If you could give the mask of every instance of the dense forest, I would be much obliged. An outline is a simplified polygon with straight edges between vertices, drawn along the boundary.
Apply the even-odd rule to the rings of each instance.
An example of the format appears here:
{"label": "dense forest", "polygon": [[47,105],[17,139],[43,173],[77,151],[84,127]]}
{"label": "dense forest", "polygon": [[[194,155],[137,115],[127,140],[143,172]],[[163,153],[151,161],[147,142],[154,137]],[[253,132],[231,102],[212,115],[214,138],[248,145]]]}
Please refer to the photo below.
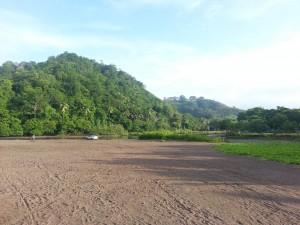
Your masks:
{"label": "dense forest", "polygon": [[277,107],[277,109],[264,109],[260,107],[256,107],[243,112],[239,112],[237,120],[230,119],[226,119],[219,121],[218,125],[218,129],[222,130],[239,131],[256,132],[261,133],[263,132],[280,133],[284,132],[289,133],[300,133],[300,109],[291,109],[283,107]]}
{"label": "dense forest", "polygon": [[256,132],[270,131],[275,132],[294,132],[299,130],[300,124],[300,109],[289,109],[281,107],[275,110],[265,110],[261,108],[256,108],[245,111],[229,107],[216,101],[199,98],[193,96],[188,99],[183,96],[167,98],[163,101],[150,93],[140,81],[113,65],[107,65],[70,53],[66,52],[56,57],[49,57],[47,61],[39,63],[33,62],[26,62],[16,63],[9,61],[0,66],[0,136],[45,135],[98,133],[96,134],[125,134],[132,132],[186,129],[199,131],[204,130],[236,130]]}

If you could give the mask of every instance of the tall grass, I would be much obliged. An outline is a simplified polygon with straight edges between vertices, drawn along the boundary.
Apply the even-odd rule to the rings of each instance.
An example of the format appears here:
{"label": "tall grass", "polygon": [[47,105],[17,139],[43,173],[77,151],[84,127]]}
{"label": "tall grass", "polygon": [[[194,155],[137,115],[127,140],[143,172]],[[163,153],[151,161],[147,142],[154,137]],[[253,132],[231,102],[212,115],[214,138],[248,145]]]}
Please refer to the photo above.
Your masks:
{"label": "tall grass", "polygon": [[279,142],[268,142],[266,143],[228,143],[220,145],[214,147],[215,149],[223,152],[249,156],[262,158],[268,160],[280,162],[286,164],[293,164],[300,165],[300,142],[293,142],[289,143]]}
{"label": "tall grass", "polygon": [[172,140],[181,141],[200,142],[223,142],[223,139],[220,137],[210,137],[204,134],[196,133],[185,132],[165,131],[154,131],[150,132],[145,132],[139,135],[139,139],[142,140],[156,140],[167,141]]}

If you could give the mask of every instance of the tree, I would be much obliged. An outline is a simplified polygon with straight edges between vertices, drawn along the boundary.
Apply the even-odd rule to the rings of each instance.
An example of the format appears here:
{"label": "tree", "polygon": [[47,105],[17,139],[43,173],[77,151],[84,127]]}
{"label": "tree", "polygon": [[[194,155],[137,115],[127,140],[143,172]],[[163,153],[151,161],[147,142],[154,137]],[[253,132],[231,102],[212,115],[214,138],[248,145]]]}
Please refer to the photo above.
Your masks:
{"label": "tree", "polygon": [[172,117],[170,118],[171,126],[173,129],[180,129],[181,127],[181,122],[182,118],[181,120],[181,115],[177,113],[174,113]]}
{"label": "tree", "polygon": [[288,117],[284,114],[280,113],[276,113],[270,120],[270,124],[271,128],[277,131],[284,131],[285,129],[284,127],[289,121]]}
{"label": "tree", "polygon": [[258,119],[253,119],[249,121],[248,126],[248,130],[252,132],[256,132],[260,133],[265,132],[268,130],[268,126],[266,122],[264,120],[257,118]]}
{"label": "tree", "polygon": [[220,130],[224,130],[231,131],[235,130],[237,126],[236,126],[237,124],[235,120],[231,119],[223,119],[225,120],[221,120],[219,123],[218,127]]}
{"label": "tree", "polygon": [[24,130],[26,135],[30,135],[34,134],[36,135],[40,135],[44,134],[44,129],[43,125],[44,125],[42,120],[34,118],[26,120],[26,121],[23,126]]}

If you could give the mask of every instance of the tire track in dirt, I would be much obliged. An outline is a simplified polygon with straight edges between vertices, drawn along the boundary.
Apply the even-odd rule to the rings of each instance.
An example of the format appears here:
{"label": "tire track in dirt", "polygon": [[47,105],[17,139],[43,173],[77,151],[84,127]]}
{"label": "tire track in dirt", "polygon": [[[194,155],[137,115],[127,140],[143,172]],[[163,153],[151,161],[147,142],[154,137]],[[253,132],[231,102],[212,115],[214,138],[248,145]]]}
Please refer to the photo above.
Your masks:
{"label": "tire track in dirt", "polygon": [[[62,179],[57,174],[52,172],[46,164],[40,159],[36,161],[36,167],[41,171],[46,173],[48,178],[47,182],[49,182],[48,191],[53,191],[51,188],[54,183],[58,183],[58,191],[57,195],[50,198],[50,199],[46,197],[46,202],[37,206],[36,198],[34,202],[33,202],[28,199],[31,197],[37,196],[40,201],[40,195],[36,194],[25,195],[24,190],[32,189],[32,185],[35,182],[27,183],[27,187],[23,187],[22,190],[15,185],[12,184],[9,180],[4,174],[1,168],[2,175],[7,182],[9,183],[12,188],[19,196],[23,205],[24,205],[27,211],[27,214],[15,217],[9,224],[21,224],[23,220],[29,217],[31,219],[30,223],[34,225],[40,224],[35,215],[52,204],[59,201],[64,198],[64,193],[69,193],[67,192],[73,189],[67,187]],[[45,183],[42,181],[38,184],[34,184],[35,187],[40,187],[38,186]],[[46,192],[44,195],[50,194]]]}
{"label": "tire track in dirt", "polygon": [[[153,196],[154,201],[153,206],[157,211],[163,215],[166,214],[171,215],[172,219],[174,220],[174,224],[224,224],[224,221],[217,215],[207,209],[201,208],[197,206],[190,201],[179,196],[173,186],[167,184],[160,179],[151,179],[144,177],[143,170],[136,169],[134,170],[137,174],[139,186],[144,185],[146,190],[151,190],[151,196]],[[152,217],[153,221],[156,220]]]}
{"label": "tire track in dirt", "polygon": [[[100,141],[95,142],[73,141],[57,142],[53,141],[40,141],[33,143],[26,143],[27,147],[20,152],[18,141],[5,152],[6,158],[0,159],[0,179],[4,182],[1,186],[0,197],[14,208],[4,213],[0,211],[0,222],[5,221],[5,225],[37,224],[42,225],[70,224],[74,225],[85,224],[89,225],[108,224],[159,224],[163,225],[192,224],[292,224],[296,225],[300,218],[297,214],[300,208],[297,199],[300,190],[297,181],[284,184],[284,179],[277,181],[277,175],[271,179],[263,180],[258,177],[249,175],[255,174],[255,167],[249,172],[233,165],[228,166],[224,160],[237,160],[229,157],[222,158],[221,154],[210,153],[207,147],[202,148],[202,144],[178,143],[142,142],[134,141]],[[297,171],[292,169],[288,169],[294,178]],[[255,160],[246,161],[249,169]],[[259,161],[260,171],[264,168],[264,164]],[[273,166],[266,169],[272,172]],[[19,197],[10,198],[13,194]],[[10,185],[5,178],[9,179]],[[20,212],[16,211],[19,206]]]}
{"label": "tire track in dirt", "polygon": [[40,157],[38,161],[40,162],[37,162],[37,168],[38,168],[43,171],[46,172],[50,179],[53,179],[54,181],[59,180],[57,181],[61,181],[61,179],[58,174],[55,173],[51,170],[49,168],[41,158]]}
{"label": "tire track in dirt", "polygon": [[21,191],[14,185],[12,185],[12,186],[16,192],[17,192],[21,199],[23,204],[26,206],[27,211],[30,218],[31,222],[32,225],[38,225],[38,220],[37,222],[33,213],[30,205],[27,200],[23,195]]}
{"label": "tire track in dirt", "polygon": [[[197,206],[190,201],[186,199],[180,198],[177,193],[176,195],[176,190],[169,185],[165,184],[164,182],[155,180],[154,182],[160,187],[157,190],[158,195],[162,195],[160,194],[166,195],[166,197],[162,197],[163,201],[169,203],[168,209],[172,212],[177,212],[177,213],[181,219],[182,224],[197,224],[200,222],[204,224],[224,224],[224,222],[219,216],[208,210],[203,208],[199,208],[199,206]],[[213,223],[210,221],[214,221]]]}
{"label": "tire track in dirt", "polygon": [[[224,224],[224,222],[219,216],[212,212],[207,209],[200,208],[187,199],[184,199],[179,196],[173,186],[167,184],[161,180],[156,180],[158,179],[151,180],[144,178],[146,182],[153,186],[153,183],[158,187],[154,189],[156,195],[160,197],[158,201],[162,208],[166,207],[168,210],[168,214],[172,214],[178,218],[181,224],[199,224],[199,222],[202,224]],[[181,165],[184,169],[185,163],[179,160],[176,162],[178,169]],[[141,173],[139,174],[143,177]]]}
{"label": "tire track in dirt", "polygon": [[[56,194],[58,195],[53,196],[50,198],[48,198],[46,202],[40,205],[35,205],[33,208],[27,199],[27,198],[32,196],[34,195],[30,195],[25,198],[23,194],[21,194],[20,190],[19,192],[26,205],[30,211],[31,214],[33,218],[41,212],[48,209],[51,205],[62,202],[67,201],[68,197],[73,195],[72,194],[72,193],[76,195],[82,188],[80,187],[74,187],[69,185],[65,185],[65,183],[64,182],[60,180],[59,184],[58,182],[58,187],[59,187],[61,191]],[[20,215],[19,217],[15,217],[12,222],[11,220],[9,224],[19,224],[28,216],[26,215]],[[32,224],[40,224],[41,221],[38,221],[36,218]],[[52,192],[52,189],[48,190]],[[74,212],[72,213],[75,213],[75,209]]]}
{"label": "tire track in dirt", "polygon": [[[261,208],[260,214],[257,214],[255,218],[253,217],[251,218],[260,224],[266,224],[266,221],[272,220],[274,215],[281,214],[286,216],[290,219],[288,224],[297,224],[292,221],[300,221],[300,215],[286,210],[285,210],[283,205],[280,200],[278,200],[272,196],[270,198],[269,194],[275,191],[277,188],[265,186],[263,191],[256,188],[243,185],[237,183],[230,185],[236,193],[242,193],[239,195],[246,196],[243,198],[236,198],[235,195],[231,196],[232,200],[239,201],[241,202],[241,207],[254,212],[257,207]],[[257,199],[260,199],[260,201],[257,201],[247,198],[249,196],[256,196]],[[278,198],[279,196],[276,190],[275,192]]]}
{"label": "tire track in dirt", "polygon": [[4,175],[3,168],[1,168],[1,172],[2,176],[6,181],[18,195],[19,196],[22,203],[26,209],[27,213],[27,216],[26,214],[25,218],[29,217],[30,219],[30,223],[33,225],[38,225],[38,224],[33,213],[31,208],[30,205],[27,200],[24,196],[22,192],[16,185],[12,184],[5,174]]}

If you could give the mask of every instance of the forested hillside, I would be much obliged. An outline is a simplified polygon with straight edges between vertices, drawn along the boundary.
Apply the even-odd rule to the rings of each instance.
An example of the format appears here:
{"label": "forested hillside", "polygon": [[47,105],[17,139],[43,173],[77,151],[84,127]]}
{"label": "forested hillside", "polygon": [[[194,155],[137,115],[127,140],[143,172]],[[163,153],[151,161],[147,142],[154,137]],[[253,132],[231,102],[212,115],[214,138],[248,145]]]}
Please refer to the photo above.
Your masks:
{"label": "forested hillside", "polygon": [[261,108],[256,108],[245,111],[230,107],[215,101],[191,96],[188,100],[185,96],[167,98],[162,101],[146,90],[144,85],[128,74],[112,65],[107,65],[70,53],[66,52],[56,57],[49,57],[47,61],[39,63],[29,62],[14,63],[9,61],[0,66],[0,136],[44,135],[97,133],[98,134],[124,134],[131,132],[178,129],[201,130],[233,130],[259,132],[271,131],[276,132],[299,132],[300,126],[300,109],[288,109],[280,106],[277,110],[265,110]]}
{"label": "forested hillside", "polygon": [[4,63],[0,68],[0,136],[21,135],[30,135],[81,134],[93,132],[100,133],[120,133],[130,131],[137,131],[167,129],[181,127],[181,115],[169,104],[159,99],[145,89],[143,84],[125,72],[117,69],[115,65],[107,65],[66,52],[56,57],[51,57],[45,62],[40,63],[30,62],[13,63],[9,61]]}
{"label": "forested hillside", "polygon": [[179,96],[181,97],[169,97],[164,99],[164,102],[172,104],[179,112],[184,114],[188,113],[197,118],[208,119],[232,118],[237,118],[238,114],[243,111],[234,107],[232,108],[225,105],[219,102],[201,97],[198,98],[194,96],[187,98],[183,95]]}

